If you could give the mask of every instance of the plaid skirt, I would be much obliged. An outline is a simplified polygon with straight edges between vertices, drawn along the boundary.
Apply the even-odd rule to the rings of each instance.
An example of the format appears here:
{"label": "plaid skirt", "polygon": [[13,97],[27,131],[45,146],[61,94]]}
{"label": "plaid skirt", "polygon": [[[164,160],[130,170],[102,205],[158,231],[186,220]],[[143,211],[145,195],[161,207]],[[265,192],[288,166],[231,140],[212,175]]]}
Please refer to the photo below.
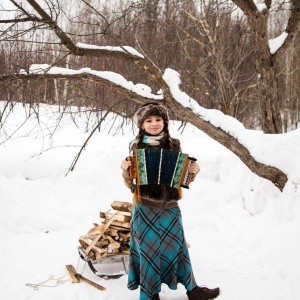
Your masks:
{"label": "plaid skirt", "polygon": [[168,285],[170,289],[176,290],[178,282],[183,284],[188,291],[198,286],[197,285],[193,273],[192,268],[183,230],[181,212],[179,207],[168,209],[153,208],[143,205],[134,205],[132,212],[132,219],[128,281],[128,288],[132,290],[137,289],[140,285],[140,300],[151,300],[153,295],[161,291],[161,284],[164,283]]}

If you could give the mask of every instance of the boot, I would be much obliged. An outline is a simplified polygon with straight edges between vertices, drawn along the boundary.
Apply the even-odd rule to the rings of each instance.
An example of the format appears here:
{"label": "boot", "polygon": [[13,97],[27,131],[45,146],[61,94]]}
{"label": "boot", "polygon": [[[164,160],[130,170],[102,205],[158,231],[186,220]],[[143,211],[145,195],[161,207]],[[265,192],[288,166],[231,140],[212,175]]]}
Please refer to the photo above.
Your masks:
{"label": "boot", "polygon": [[198,287],[189,292],[187,292],[188,299],[191,300],[207,300],[216,298],[220,293],[220,292],[219,288],[209,289],[205,287]]}
{"label": "boot", "polygon": [[153,294],[152,300],[160,300],[159,294],[155,294],[154,296]]}

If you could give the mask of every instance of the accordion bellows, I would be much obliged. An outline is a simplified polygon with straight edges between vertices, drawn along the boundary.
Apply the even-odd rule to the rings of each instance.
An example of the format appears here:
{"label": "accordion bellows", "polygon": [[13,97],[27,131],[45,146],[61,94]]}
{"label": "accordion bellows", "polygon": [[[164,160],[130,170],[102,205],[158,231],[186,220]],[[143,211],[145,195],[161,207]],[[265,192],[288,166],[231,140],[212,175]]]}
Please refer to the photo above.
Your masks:
{"label": "accordion bellows", "polygon": [[133,164],[129,171],[131,179],[136,179],[136,185],[147,185],[151,184],[164,185],[176,188],[183,187],[188,188],[190,181],[190,174],[188,171],[189,165],[196,161],[196,159],[188,156],[187,154],[180,152],[163,149],[134,149],[134,157],[129,157]]}

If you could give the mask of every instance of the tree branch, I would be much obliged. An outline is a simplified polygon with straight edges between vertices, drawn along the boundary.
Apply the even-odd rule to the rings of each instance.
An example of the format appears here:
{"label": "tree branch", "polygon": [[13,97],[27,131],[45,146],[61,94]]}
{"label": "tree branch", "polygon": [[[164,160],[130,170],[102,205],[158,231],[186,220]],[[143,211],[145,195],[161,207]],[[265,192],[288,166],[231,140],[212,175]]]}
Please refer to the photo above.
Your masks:
{"label": "tree branch", "polygon": [[257,10],[256,4],[252,1],[254,0],[232,0],[233,4],[234,3],[248,16],[256,12]]}
{"label": "tree branch", "polygon": [[291,11],[287,26],[285,30],[288,34],[288,35],[281,47],[278,50],[275,54],[276,56],[281,57],[284,53],[294,38],[296,34],[299,27],[300,21],[300,1],[298,0],[291,0],[291,4],[290,11]]}
{"label": "tree branch", "polygon": [[75,55],[82,55],[81,49],[76,46],[72,41],[65,33],[49,15],[42,8],[35,0],[27,0],[27,1],[36,11],[43,19],[45,22],[47,24],[52,28],[57,36],[58,36],[62,43],[64,45]]}
{"label": "tree branch", "polygon": [[97,122],[97,124],[92,131],[81,147],[80,151],[79,152],[74,159],[66,175],[64,176],[67,176],[70,171],[73,171],[80,156],[82,152],[85,148],[87,146],[88,142],[93,135],[110,112],[111,112],[112,108],[118,104],[120,103],[116,103],[109,109],[107,111],[103,117]]}
{"label": "tree branch", "polygon": [[[173,98],[169,87],[162,77],[162,74],[155,72],[155,68],[153,68],[146,62],[143,64],[145,71],[150,72],[157,83],[159,83],[163,92],[163,97],[161,101],[173,112],[181,119],[192,124],[223,145],[239,157],[248,167],[252,171],[261,177],[269,180],[277,186],[282,191],[287,181],[287,175],[280,170],[274,167],[265,165],[255,160],[247,148],[238,142],[238,140],[220,128],[215,127],[214,125],[194,113],[191,109],[184,107]],[[0,76],[0,81],[11,79],[24,79],[29,78],[36,79],[40,79],[85,80],[96,82],[99,84],[105,85],[139,103],[145,103],[155,100],[152,98],[148,98],[140,95],[135,92],[108,80],[88,73],[74,74],[49,74],[17,74],[13,76],[5,75]]]}
{"label": "tree branch", "polygon": [[286,174],[285,174],[280,170],[275,167],[268,166],[255,160],[247,148],[241,144],[234,138],[229,134],[221,129],[222,128],[217,128],[209,122],[202,119],[196,115],[190,109],[186,109],[177,102],[172,99],[168,96],[166,99],[167,107],[174,112],[177,116],[181,118],[185,121],[190,123],[204,132],[212,138],[220,143],[239,157],[244,164],[253,172],[258,175],[270,181],[282,191],[288,179]]}
{"label": "tree branch", "polygon": [[[163,90],[163,103],[181,119],[194,125],[198,128],[223,145],[238,156],[250,169],[258,175],[271,181],[281,190],[283,189],[287,180],[286,174],[274,167],[264,165],[256,161],[246,147],[238,142],[239,141],[225,131],[220,128],[216,127],[208,121],[204,120],[190,109],[183,106],[173,97],[169,86],[163,78],[163,73],[150,61],[132,53],[123,48],[122,51],[111,51],[107,49],[95,49],[76,46],[43,9],[33,0],[27,0],[30,4],[42,17],[45,21],[54,31],[61,41],[74,55],[99,56],[104,56],[115,57],[122,60],[134,62],[137,65],[148,75],[150,79],[158,85]],[[6,80],[23,79],[69,79],[88,80],[96,82],[99,84],[108,86],[120,93],[124,94],[136,102],[143,103],[153,101],[153,98],[148,98],[140,95],[131,90],[125,88],[107,79],[99,77],[89,73],[71,74],[46,74],[27,74],[4,75],[0,76],[0,81]],[[232,0],[238,6],[248,15],[257,11],[257,7],[252,0]]]}
{"label": "tree branch", "polygon": [[18,23],[32,21],[40,22],[41,20],[37,18],[29,17],[26,18],[14,19],[0,20],[0,23]]}
{"label": "tree branch", "polygon": [[135,101],[142,104],[147,103],[147,101],[153,101],[154,99],[149,97],[149,98],[140,95],[135,92],[130,90],[107,79],[88,73],[83,73],[77,74],[46,74],[48,73],[40,74],[24,74],[4,75],[0,75],[0,81],[15,80],[78,80],[89,81],[97,83],[97,84],[109,87],[121,94],[122,94]]}

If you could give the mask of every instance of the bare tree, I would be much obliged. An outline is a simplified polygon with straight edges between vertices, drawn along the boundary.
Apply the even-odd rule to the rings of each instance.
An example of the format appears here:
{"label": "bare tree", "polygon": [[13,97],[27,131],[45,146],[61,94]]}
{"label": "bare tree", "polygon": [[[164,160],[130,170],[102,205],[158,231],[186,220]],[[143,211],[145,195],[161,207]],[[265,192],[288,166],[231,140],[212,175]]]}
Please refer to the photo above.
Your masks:
{"label": "bare tree", "polygon": [[[256,85],[254,74],[249,63],[253,55],[253,51],[249,51],[251,40],[248,36],[248,31],[245,27],[245,22],[241,18],[232,16],[234,5],[224,1],[214,0],[209,2],[202,0],[200,2],[200,9],[197,9],[194,0],[189,0],[182,9],[182,18],[186,20],[186,23],[181,23],[175,20],[173,25],[178,31],[178,35],[181,35],[181,41],[184,51],[182,54],[185,58],[184,63],[190,60],[190,68],[182,73],[194,82],[184,82],[185,84],[199,88],[198,97],[207,98],[212,102],[224,113],[233,117],[242,119],[243,110],[246,106],[246,101],[242,101],[251,89],[255,95]],[[190,73],[198,73],[198,84],[196,84],[195,76],[191,76]],[[197,53],[202,54],[197,56],[192,54],[197,48]],[[252,96],[248,96],[248,102]]]}
{"label": "bare tree", "polygon": [[[225,130],[212,124],[212,123],[193,111],[190,107],[186,107],[180,104],[172,93],[170,85],[164,76],[164,72],[151,60],[128,48],[121,46],[117,49],[113,48],[89,47],[82,44],[75,44],[68,34],[59,26],[57,21],[50,16],[35,0],[27,0],[37,15],[32,13],[24,12],[27,18],[32,18],[31,22],[38,22],[48,27],[56,34],[60,45],[64,45],[68,56],[86,58],[101,58],[109,57],[110,60],[116,60],[132,64],[147,76],[156,87],[162,91],[162,95],[155,95],[155,97],[161,101],[173,112],[181,119],[194,125],[225,146],[234,153],[256,174],[271,181],[282,191],[287,181],[287,176],[280,170],[274,167],[265,165],[255,160],[248,149],[243,145],[232,135]],[[145,103],[149,101],[153,101],[153,97],[147,97],[124,86],[120,85],[109,78],[98,76],[88,71],[74,72],[74,74],[65,73],[50,73],[46,68],[39,72],[21,72],[8,75],[0,75],[0,81],[13,82],[20,80],[67,80],[70,82],[76,80],[93,82],[99,85],[107,86],[123,95],[129,100],[139,103]],[[106,21],[106,25],[111,24],[103,17]],[[105,27],[108,31],[110,26]],[[116,41],[112,35],[112,40]]]}
{"label": "bare tree", "polygon": [[[261,110],[262,129],[267,133],[282,133],[282,121],[280,111],[277,79],[278,63],[280,58],[293,40],[299,26],[300,14],[300,1],[296,0],[290,0],[290,13],[286,28],[281,28],[285,38],[282,45],[270,51],[269,41],[270,39],[268,32],[268,22],[271,8],[275,1],[271,0],[266,1],[258,7],[253,0],[232,0],[244,13],[247,17],[250,28],[253,31],[256,51],[256,68],[258,77],[259,89],[259,95]],[[282,5],[287,1],[280,1]]]}

